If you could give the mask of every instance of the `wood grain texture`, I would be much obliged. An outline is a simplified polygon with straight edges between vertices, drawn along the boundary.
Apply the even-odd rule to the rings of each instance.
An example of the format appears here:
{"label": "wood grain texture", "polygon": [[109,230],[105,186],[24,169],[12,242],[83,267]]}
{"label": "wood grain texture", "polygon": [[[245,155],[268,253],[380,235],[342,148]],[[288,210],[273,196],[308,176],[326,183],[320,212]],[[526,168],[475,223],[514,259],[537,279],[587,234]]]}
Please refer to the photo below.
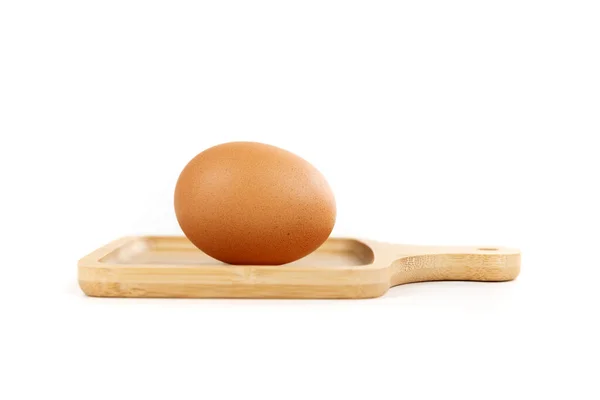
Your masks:
{"label": "wood grain texture", "polygon": [[78,262],[79,285],[86,295],[97,297],[223,298],[369,298],[381,296],[392,286],[414,282],[449,280],[488,281],[498,282],[516,279],[520,271],[520,252],[514,249],[494,248],[397,245],[366,240],[330,238],[315,252],[296,262],[280,266],[229,265],[218,262],[200,251],[184,237],[139,236],[118,239],[87,255]]}

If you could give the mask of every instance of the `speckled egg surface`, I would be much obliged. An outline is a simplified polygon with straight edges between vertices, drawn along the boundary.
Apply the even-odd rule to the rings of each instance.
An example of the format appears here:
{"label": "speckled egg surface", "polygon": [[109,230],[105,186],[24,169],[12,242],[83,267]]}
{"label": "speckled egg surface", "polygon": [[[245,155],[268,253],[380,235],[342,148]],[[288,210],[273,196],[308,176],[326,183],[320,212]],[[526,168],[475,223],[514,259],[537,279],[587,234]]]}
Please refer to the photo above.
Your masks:
{"label": "speckled egg surface", "polygon": [[324,176],[312,165],[301,157],[277,147],[256,142],[232,142],[215,146],[200,153],[187,164],[180,175],[175,188],[174,204],[177,220],[184,233],[193,244],[211,257],[230,264],[269,265],[285,264],[301,258],[316,250],[329,236],[335,224],[336,212],[335,198]]}

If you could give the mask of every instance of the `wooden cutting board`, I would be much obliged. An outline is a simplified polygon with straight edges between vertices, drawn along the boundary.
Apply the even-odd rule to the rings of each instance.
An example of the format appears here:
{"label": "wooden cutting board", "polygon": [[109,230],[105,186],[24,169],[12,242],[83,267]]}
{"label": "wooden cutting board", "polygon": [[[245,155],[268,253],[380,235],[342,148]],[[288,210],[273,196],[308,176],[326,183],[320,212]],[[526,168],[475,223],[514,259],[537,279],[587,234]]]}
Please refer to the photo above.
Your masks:
{"label": "wooden cutting board", "polygon": [[520,271],[520,252],[516,249],[484,247],[445,247],[390,244],[373,241],[330,237],[317,251],[302,259],[282,266],[229,265],[219,262],[200,251],[184,237],[138,236],[118,239],[87,255],[78,262],[79,285],[86,295],[97,297],[219,298],[369,298],[381,296],[392,286],[414,282],[449,280],[482,281],[507,281],[515,279]]}

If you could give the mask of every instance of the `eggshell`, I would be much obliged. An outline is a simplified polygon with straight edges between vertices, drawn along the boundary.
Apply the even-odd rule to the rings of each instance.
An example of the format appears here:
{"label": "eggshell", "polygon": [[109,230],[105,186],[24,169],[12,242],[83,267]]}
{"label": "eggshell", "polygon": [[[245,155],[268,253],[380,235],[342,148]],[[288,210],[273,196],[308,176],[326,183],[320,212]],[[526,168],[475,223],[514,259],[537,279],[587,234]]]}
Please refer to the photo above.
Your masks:
{"label": "eggshell", "polygon": [[183,232],[193,244],[211,257],[230,264],[265,265],[276,265],[288,263],[304,257],[315,250],[328,238],[335,224],[336,212],[335,198],[324,176],[310,163],[298,156],[275,146],[252,142],[230,142],[207,149],[196,156],[183,168],[176,185],[174,200],[176,217]]}

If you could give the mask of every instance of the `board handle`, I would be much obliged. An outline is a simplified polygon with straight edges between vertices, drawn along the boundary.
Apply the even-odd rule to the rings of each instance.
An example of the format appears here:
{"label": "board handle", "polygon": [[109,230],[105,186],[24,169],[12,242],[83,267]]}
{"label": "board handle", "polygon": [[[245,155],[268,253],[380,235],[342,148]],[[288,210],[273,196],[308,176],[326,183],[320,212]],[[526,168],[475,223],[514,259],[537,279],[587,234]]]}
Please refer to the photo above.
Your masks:
{"label": "board handle", "polygon": [[521,255],[519,250],[496,247],[416,247],[408,249],[404,246],[398,246],[395,260],[391,263],[390,274],[390,285],[394,286],[406,283],[430,281],[458,280],[463,281],[487,281],[492,282],[509,281],[514,279],[520,274]]}

